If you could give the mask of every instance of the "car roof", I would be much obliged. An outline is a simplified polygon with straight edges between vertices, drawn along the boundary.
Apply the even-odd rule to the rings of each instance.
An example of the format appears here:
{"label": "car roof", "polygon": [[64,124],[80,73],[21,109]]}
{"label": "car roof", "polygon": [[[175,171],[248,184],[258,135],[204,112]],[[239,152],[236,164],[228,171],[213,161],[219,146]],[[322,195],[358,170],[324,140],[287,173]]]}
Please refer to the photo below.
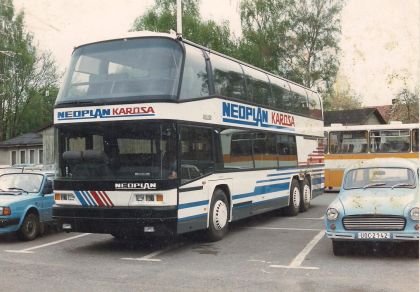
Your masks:
{"label": "car roof", "polygon": [[347,171],[354,169],[364,168],[383,167],[409,168],[416,172],[419,167],[418,164],[407,159],[399,158],[376,158],[374,159],[370,159],[357,162],[353,164],[347,168]]}

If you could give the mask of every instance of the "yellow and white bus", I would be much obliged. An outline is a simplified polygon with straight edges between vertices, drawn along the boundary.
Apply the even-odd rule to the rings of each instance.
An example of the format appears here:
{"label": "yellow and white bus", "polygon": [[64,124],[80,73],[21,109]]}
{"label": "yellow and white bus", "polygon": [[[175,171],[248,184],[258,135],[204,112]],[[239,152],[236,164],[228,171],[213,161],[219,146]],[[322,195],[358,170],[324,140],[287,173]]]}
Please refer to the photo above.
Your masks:
{"label": "yellow and white bus", "polygon": [[414,160],[418,160],[419,144],[419,124],[403,124],[399,122],[391,122],[390,124],[384,125],[370,125],[344,126],[341,124],[334,124],[324,128],[325,180],[325,190],[337,190],[341,187],[343,173],[344,169],[350,164],[360,161],[373,158],[379,158],[396,157]]}

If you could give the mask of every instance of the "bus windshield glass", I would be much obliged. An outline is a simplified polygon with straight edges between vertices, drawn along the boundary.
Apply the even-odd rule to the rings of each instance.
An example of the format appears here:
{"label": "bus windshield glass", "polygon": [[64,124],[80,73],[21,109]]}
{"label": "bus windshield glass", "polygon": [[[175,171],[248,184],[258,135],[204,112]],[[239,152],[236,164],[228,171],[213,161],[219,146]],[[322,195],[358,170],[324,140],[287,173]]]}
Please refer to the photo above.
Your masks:
{"label": "bus windshield glass", "polygon": [[183,54],[181,46],[174,40],[163,38],[136,38],[96,43],[79,47],[74,51],[69,69],[57,100],[57,104],[110,101],[123,102],[144,98],[151,99],[175,99],[177,95]]}
{"label": "bus windshield glass", "polygon": [[151,122],[139,124],[134,122],[126,122],[124,123],[96,123],[82,124],[77,127],[65,126],[58,128],[58,134],[60,147],[59,152],[59,177],[67,179],[128,179],[132,180],[153,179],[175,179],[173,173],[176,169],[176,138],[175,125],[171,123]]}

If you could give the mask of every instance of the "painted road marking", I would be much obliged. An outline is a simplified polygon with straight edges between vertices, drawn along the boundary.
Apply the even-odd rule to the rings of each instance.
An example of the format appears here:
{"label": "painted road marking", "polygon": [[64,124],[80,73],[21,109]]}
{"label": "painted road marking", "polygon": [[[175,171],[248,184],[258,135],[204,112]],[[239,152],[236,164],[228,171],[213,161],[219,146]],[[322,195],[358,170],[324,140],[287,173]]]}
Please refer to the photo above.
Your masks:
{"label": "painted road marking", "polygon": [[324,236],[325,232],[325,230],[321,230],[304,248],[291,262],[288,266],[276,265],[270,265],[270,267],[275,268],[279,268],[298,269],[319,269],[319,267],[302,267],[301,265],[306,257],[316,245]]}
{"label": "painted road marking", "polygon": [[42,248],[49,246],[54,245],[67,241],[80,238],[86,236],[90,235],[92,233],[85,233],[83,234],[82,234],[71,237],[56,241],[48,243],[42,245],[36,246],[30,248],[19,250],[5,250],[5,252],[16,253],[33,253],[33,249],[34,250]]}
{"label": "painted road marking", "polygon": [[142,257],[138,258],[121,258],[122,260],[139,261],[144,261],[159,262],[163,260],[159,259],[156,259],[155,257],[176,247],[176,245],[171,247],[170,247],[160,250],[154,252]]}

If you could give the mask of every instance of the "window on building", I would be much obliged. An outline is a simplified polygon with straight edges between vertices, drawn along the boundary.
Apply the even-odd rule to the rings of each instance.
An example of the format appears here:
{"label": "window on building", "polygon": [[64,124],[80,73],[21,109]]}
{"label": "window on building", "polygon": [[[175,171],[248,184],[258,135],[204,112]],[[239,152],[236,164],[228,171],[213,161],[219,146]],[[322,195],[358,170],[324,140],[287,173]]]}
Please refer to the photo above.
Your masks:
{"label": "window on building", "polygon": [[11,154],[11,165],[13,165],[17,164],[17,151],[12,151]]}
{"label": "window on building", "polygon": [[24,150],[20,150],[20,162],[21,164],[25,164],[26,162],[26,151]]}
{"label": "window on building", "polygon": [[29,149],[29,163],[31,164],[35,164],[35,150],[31,149],[30,151]]}

